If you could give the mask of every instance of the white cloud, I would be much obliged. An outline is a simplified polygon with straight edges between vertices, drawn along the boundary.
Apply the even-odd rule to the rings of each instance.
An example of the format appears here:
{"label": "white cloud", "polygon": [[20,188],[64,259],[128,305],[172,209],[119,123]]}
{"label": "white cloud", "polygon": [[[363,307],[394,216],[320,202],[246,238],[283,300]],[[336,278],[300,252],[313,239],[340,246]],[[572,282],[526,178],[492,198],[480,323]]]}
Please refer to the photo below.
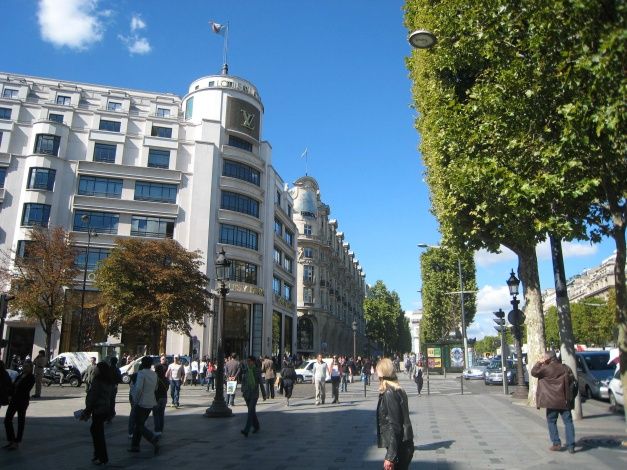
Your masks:
{"label": "white cloud", "polygon": [[134,14],[131,20],[131,32],[133,32],[146,28],[146,23],[142,20],[140,15]]}
{"label": "white cloud", "polygon": [[128,49],[131,54],[146,54],[151,51],[151,47],[149,42],[146,38],[141,37],[137,38],[134,38],[128,46]]}
{"label": "white cloud", "polygon": [[517,260],[517,257],[514,252],[503,246],[500,246],[501,252],[499,253],[491,253],[484,249],[478,250],[475,254],[475,262],[478,267],[487,267],[493,265],[507,262],[511,262],[513,260]]}
{"label": "white cloud", "polygon": [[58,47],[68,47],[72,49],[81,50],[87,49],[91,45],[101,40],[103,36],[103,26],[99,18],[100,13],[97,9],[98,0],[39,0],[38,19],[41,35],[44,41],[49,42]]}
{"label": "white cloud", "polygon": [[481,288],[477,294],[477,312],[486,312],[491,313],[498,310],[500,308],[506,309],[509,305],[510,297],[508,289],[506,285],[495,287],[490,285],[486,285]]}
{"label": "white cloud", "polygon": [[140,55],[149,53],[152,49],[149,40],[145,37],[139,36],[137,32],[146,28],[147,26],[138,14],[134,14],[131,19],[130,24],[130,36],[118,35],[119,39],[124,43],[131,54],[140,54]]}
{"label": "white cloud", "polygon": [[[501,253],[491,253],[484,249],[478,250],[475,254],[475,262],[477,266],[483,268],[498,264],[505,263],[511,264],[512,261],[517,261],[517,255],[507,248],[501,245],[500,247]],[[562,242],[563,258],[575,258],[595,255],[598,250],[598,246],[585,242],[567,242]],[[537,245],[536,252],[539,261],[551,260],[550,240],[545,240]]]}

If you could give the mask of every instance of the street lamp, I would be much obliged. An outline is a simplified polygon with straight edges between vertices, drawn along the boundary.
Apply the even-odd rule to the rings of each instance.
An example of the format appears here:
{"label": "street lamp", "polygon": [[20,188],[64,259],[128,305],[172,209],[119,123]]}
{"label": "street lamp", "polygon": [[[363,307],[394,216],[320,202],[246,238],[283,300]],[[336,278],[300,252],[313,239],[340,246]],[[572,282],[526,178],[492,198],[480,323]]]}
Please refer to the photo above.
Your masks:
{"label": "street lamp", "polygon": [[514,398],[528,398],[528,389],[525,384],[522,357],[522,326],[524,322],[524,316],[519,307],[520,302],[517,298],[519,291],[520,280],[515,276],[513,268],[507,281],[509,292],[512,297],[511,303],[514,309],[508,313],[508,321],[513,325],[514,336],[516,340],[517,368],[517,385],[513,394]]}
{"label": "street lamp", "polygon": [[[458,255],[457,259],[458,263],[458,272],[460,285],[460,289],[461,319],[462,334],[464,354],[464,367],[469,367],[468,356],[468,347],[466,331],[465,311],[464,300],[464,293],[475,293],[472,291],[465,292],[464,290],[462,270],[461,259]],[[442,247],[438,245],[430,245],[423,243],[416,245],[420,248],[428,248],[441,249]]]}
{"label": "street lamp", "polygon": [[352,322],[353,338],[353,361],[356,361],[356,337],[357,327],[357,323],[355,320]]}
{"label": "street lamp", "polygon": [[83,352],[83,326],[84,310],[86,286],[88,264],[91,241],[91,237],[97,237],[97,233],[96,230],[91,228],[91,222],[89,214],[83,214],[81,217],[82,226],[87,225],[87,235],[88,239],[85,257],[82,287],[81,302],[81,307],[79,321],[78,344],[78,350]]}
{"label": "street lamp", "polygon": [[429,31],[421,29],[412,32],[408,37],[408,41],[413,48],[420,49],[428,49],[434,46],[437,40],[435,35]]}
{"label": "street lamp", "polygon": [[227,405],[224,398],[224,368],[225,362],[223,342],[224,318],[224,311],[225,299],[229,289],[225,286],[230,277],[230,270],[231,262],[226,257],[224,248],[222,248],[215,262],[216,276],[216,281],[219,283],[218,292],[220,296],[220,305],[218,317],[218,336],[217,355],[216,386],[216,391],[212,405],[205,411],[205,416],[211,418],[232,417],[232,411]]}

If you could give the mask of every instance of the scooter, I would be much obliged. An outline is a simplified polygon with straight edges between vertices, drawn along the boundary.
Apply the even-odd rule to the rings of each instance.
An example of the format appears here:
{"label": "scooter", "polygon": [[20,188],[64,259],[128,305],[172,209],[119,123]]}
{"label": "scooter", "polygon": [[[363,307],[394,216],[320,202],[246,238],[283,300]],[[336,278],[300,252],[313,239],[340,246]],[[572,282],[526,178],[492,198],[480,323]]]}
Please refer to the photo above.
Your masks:
{"label": "scooter", "polygon": [[[74,387],[80,387],[82,383],[82,378],[80,372],[76,367],[72,366],[66,366],[63,373],[64,375],[63,380],[61,384],[68,384]],[[52,384],[60,384],[60,375],[57,369],[55,368],[46,367],[43,374],[42,383],[47,386],[50,386]]]}

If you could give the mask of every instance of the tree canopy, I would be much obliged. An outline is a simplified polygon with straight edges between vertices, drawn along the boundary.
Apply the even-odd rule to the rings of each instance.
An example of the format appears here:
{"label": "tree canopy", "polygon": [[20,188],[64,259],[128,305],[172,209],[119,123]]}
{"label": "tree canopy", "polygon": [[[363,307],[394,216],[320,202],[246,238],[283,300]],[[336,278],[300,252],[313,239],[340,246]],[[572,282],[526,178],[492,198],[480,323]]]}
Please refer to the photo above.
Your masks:
{"label": "tree canopy", "polygon": [[382,280],[378,280],[370,290],[368,297],[364,301],[364,316],[366,320],[366,333],[369,338],[382,346],[385,353],[400,352],[407,352],[411,350],[411,338],[408,322],[401,307],[399,295],[394,291],[390,292]]}

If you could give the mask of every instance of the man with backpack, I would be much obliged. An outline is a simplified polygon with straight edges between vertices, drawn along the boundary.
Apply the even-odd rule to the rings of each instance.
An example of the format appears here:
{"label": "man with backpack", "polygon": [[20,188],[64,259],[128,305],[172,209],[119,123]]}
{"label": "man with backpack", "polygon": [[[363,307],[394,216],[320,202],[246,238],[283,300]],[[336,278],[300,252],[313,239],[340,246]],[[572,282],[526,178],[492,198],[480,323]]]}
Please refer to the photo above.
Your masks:
{"label": "man with backpack", "polygon": [[542,360],[535,364],[531,371],[532,376],[538,378],[536,397],[537,408],[546,408],[546,413],[549,435],[552,442],[551,451],[563,451],[557,425],[557,419],[560,414],[565,426],[567,448],[569,453],[575,453],[575,431],[571,411],[576,393],[574,374],[570,368],[558,360],[554,351],[550,350],[545,353]]}

